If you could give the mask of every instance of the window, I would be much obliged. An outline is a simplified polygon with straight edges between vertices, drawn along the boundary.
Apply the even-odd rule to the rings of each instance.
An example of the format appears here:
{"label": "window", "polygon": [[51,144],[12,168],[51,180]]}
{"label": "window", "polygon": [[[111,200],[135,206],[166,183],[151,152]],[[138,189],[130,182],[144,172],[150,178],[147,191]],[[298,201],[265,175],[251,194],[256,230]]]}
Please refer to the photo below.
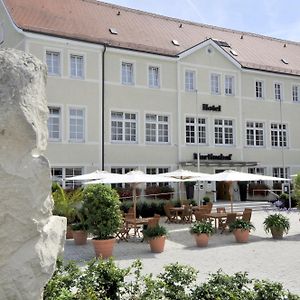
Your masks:
{"label": "window", "polygon": [[251,167],[253,168],[248,168],[248,173],[253,174],[265,175],[265,168],[261,167]]}
{"label": "window", "polygon": [[[138,168],[134,167],[128,167],[124,168],[120,167],[114,167],[112,168],[111,169],[111,173],[120,174],[125,174]],[[119,183],[115,184],[111,184],[111,187],[116,189],[121,188],[130,188],[130,184],[126,183],[127,184],[122,183]],[[126,197],[123,197],[122,198],[120,194],[120,198],[127,200],[126,199]],[[129,199],[131,199],[131,195],[130,197],[127,197]]]}
{"label": "window", "polygon": [[196,125],[197,118],[191,117],[186,117],[186,143],[189,144],[196,144],[197,139],[199,144],[206,144],[207,142],[207,134],[206,123],[206,119],[202,118],[198,118],[198,129]]}
{"label": "window", "polygon": [[83,174],[83,168],[81,167],[73,167],[75,168],[70,167],[66,168],[62,167],[53,167],[55,168],[51,168],[52,181],[59,183],[63,188],[68,189],[74,189],[81,186],[83,184],[79,181],[65,181],[66,178],[81,175]]}
{"label": "window", "polygon": [[[165,168],[159,167],[160,168],[149,167],[151,168],[146,168],[146,174],[150,174],[152,175],[165,173],[169,172],[169,168]],[[157,186],[155,185],[163,186],[167,186],[170,184],[167,182],[161,182],[159,183],[147,183],[147,186]],[[159,199],[159,196],[158,197]]]}
{"label": "window", "polygon": [[69,113],[69,138],[71,142],[84,142],[85,140],[85,113],[84,109],[80,108],[70,108]]}
{"label": "window", "polygon": [[160,80],[159,67],[151,66],[149,66],[149,87],[152,88],[159,88],[160,86]]}
{"label": "window", "polygon": [[146,130],[146,142],[161,143],[168,143],[169,141],[169,131],[168,116],[162,115],[150,114],[146,114],[146,122],[145,126]]}
{"label": "window", "polygon": [[255,122],[250,121],[246,122],[246,142],[247,146],[255,146],[260,147],[264,146],[264,124],[261,122]]}
{"label": "window", "polygon": [[111,140],[113,141],[124,142],[136,142],[137,140],[137,117],[135,113],[131,113],[117,112],[113,111],[112,113],[111,111]]}
{"label": "window", "polygon": [[300,98],[299,100],[300,94],[300,85],[293,85],[292,88],[292,98],[293,102],[299,102]]}
{"label": "window", "polygon": [[278,101],[282,100],[282,85],[279,83],[275,83],[274,86],[274,90],[275,100],[280,100]]}
{"label": "window", "polygon": [[225,75],[225,95],[234,95],[234,76]]}
{"label": "window", "polygon": [[195,85],[196,81],[196,75],[195,71],[187,70],[185,72],[185,90],[188,91],[195,91],[196,87]]}
{"label": "window", "polygon": [[273,171],[273,175],[272,176],[276,177],[285,178],[289,178],[290,176],[289,172],[289,168],[275,167],[274,167],[272,171]]}
{"label": "window", "polygon": [[220,75],[218,74],[211,74],[211,93],[214,94],[220,94]]}
{"label": "window", "polygon": [[259,99],[263,99],[264,95],[263,94],[263,81],[256,81],[256,98]]}
{"label": "window", "polygon": [[133,63],[122,62],[122,84],[128,85],[132,85],[134,84],[133,69]]}
{"label": "window", "polygon": [[70,74],[72,78],[84,79],[84,57],[81,55],[71,55],[70,58]]}
{"label": "window", "polygon": [[271,143],[272,147],[287,147],[287,124],[273,123],[271,125]]}
{"label": "window", "polygon": [[214,122],[215,145],[233,145],[233,121],[231,120],[227,120],[217,119]]}
{"label": "window", "polygon": [[49,139],[49,141],[60,141],[61,139],[61,109],[58,107],[49,107],[48,129]]}
{"label": "window", "polygon": [[47,51],[46,52],[46,62],[48,69],[48,74],[50,75],[59,76],[60,74],[60,54],[59,52]]}

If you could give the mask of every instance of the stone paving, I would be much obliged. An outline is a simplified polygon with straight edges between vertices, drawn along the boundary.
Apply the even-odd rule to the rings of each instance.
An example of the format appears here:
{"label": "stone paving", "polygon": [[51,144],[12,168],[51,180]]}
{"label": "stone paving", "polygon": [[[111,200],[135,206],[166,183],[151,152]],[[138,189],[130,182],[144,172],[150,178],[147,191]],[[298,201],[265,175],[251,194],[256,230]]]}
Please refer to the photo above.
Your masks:
{"label": "stone paving", "polygon": [[[215,272],[220,269],[227,273],[232,274],[239,271],[245,271],[249,272],[249,277],[253,278],[266,279],[281,282],[291,291],[300,295],[300,257],[299,253],[300,245],[300,231],[299,212],[293,211],[288,213],[282,212],[289,217],[291,224],[291,228],[288,235],[281,240],[273,240],[270,235],[266,234],[263,229],[263,222],[266,216],[275,211],[254,211],[252,217],[252,221],[256,228],[255,232],[252,232],[248,243],[244,244],[240,244],[236,243],[233,235],[229,233],[225,234],[217,233],[211,237],[207,248],[199,248],[195,246],[195,242],[189,232],[189,224],[165,224],[163,218],[160,223],[166,225],[169,233],[164,252],[160,254],[151,254],[149,245],[145,242],[140,242],[140,239],[132,238],[128,242],[122,241],[116,244],[114,251],[114,257],[117,264],[121,267],[128,267],[135,259],[141,259],[144,267],[143,272],[157,274],[163,270],[163,266],[176,262],[192,266],[199,271],[198,278],[199,282],[204,282],[210,272]],[[94,251],[90,239],[87,245],[81,246],[75,246],[73,240],[66,240],[64,256],[66,260],[74,260],[78,261],[82,260],[81,264],[94,257]]]}

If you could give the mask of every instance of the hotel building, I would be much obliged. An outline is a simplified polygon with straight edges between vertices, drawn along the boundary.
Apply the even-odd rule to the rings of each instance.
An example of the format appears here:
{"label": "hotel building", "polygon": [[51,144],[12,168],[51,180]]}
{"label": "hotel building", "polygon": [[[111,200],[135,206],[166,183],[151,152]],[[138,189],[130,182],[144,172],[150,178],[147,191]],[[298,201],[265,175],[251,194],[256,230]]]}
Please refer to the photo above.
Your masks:
{"label": "hotel building", "polygon": [[213,173],[228,169],[285,177],[300,171],[300,144],[299,127],[300,105],[300,43],[260,35],[216,27],[163,16],[91,0],[0,0],[0,47],[10,47],[32,53],[48,65],[47,94],[49,113],[49,143],[46,155],[50,161],[53,175],[63,178],[100,169],[124,173],[132,169],[139,169],[148,173],[157,173],[175,170],[180,167],[202,172]]}

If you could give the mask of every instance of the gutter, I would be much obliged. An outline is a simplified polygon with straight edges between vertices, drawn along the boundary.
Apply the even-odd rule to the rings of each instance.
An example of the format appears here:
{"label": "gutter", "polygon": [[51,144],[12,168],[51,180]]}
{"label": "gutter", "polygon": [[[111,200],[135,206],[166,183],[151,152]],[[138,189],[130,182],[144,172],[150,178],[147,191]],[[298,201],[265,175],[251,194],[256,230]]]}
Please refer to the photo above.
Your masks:
{"label": "gutter", "polygon": [[101,131],[102,137],[101,141],[102,145],[102,170],[104,170],[104,116],[105,96],[105,55],[107,47],[106,43],[105,45],[104,43],[104,49],[102,53],[102,133]]}

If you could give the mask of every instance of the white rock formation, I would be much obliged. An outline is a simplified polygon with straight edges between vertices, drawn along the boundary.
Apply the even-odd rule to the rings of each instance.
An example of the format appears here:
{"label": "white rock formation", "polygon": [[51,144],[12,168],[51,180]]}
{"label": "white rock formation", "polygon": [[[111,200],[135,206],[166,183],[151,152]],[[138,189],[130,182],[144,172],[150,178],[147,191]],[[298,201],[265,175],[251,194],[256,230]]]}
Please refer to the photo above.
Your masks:
{"label": "white rock formation", "polygon": [[0,299],[17,300],[29,300],[42,299],[43,287],[50,278],[54,270],[57,256],[63,249],[66,224],[65,218],[52,216],[51,211],[53,204],[50,194],[51,181],[49,164],[47,160],[42,154],[47,144],[47,120],[48,110],[45,96],[46,68],[39,60],[28,54],[14,50],[0,49]]}

